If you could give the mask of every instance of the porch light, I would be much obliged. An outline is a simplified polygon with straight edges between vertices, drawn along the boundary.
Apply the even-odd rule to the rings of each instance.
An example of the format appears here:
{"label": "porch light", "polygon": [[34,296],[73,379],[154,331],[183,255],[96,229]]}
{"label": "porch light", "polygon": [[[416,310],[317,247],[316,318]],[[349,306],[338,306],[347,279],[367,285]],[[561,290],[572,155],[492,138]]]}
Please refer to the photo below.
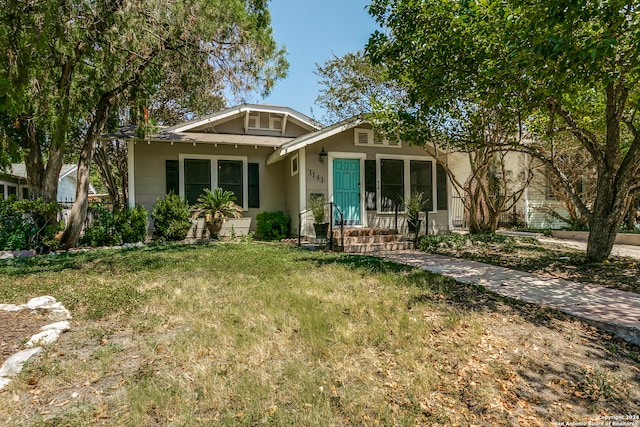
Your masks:
{"label": "porch light", "polygon": [[319,161],[322,165],[323,164],[326,162],[328,155],[328,154],[325,150],[323,146],[319,154]]}

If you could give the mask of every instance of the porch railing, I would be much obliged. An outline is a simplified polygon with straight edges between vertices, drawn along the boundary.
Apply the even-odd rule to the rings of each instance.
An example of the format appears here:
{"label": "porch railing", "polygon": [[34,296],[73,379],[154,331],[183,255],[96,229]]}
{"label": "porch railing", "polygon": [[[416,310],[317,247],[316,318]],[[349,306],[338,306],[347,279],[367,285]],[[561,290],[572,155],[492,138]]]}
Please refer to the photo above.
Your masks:
{"label": "porch railing", "polygon": [[[330,216],[331,220],[329,222],[329,249],[334,250],[334,240],[333,235],[334,225],[340,225],[340,236],[341,246],[344,247],[344,213],[336,206],[334,202],[329,202],[324,205],[329,205]],[[312,210],[309,208],[298,213],[298,246],[302,246],[302,234],[303,216]]]}

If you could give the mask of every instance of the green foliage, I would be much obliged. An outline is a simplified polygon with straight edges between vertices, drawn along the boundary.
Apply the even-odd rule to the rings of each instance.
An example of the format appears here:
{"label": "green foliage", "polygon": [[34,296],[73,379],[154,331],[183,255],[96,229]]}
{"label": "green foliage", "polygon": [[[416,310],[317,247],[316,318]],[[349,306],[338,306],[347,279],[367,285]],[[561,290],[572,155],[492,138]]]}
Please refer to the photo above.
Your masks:
{"label": "green foliage", "polygon": [[92,204],[91,209],[96,217],[85,230],[85,233],[81,240],[81,245],[92,246],[103,246],[120,245],[124,243],[134,243],[146,240],[147,230],[147,212],[144,207],[138,206],[132,209],[127,207],[110,211],[100,204]]}
{"label": "green foliage", "polygon": [[181,200],[179,196],[172,192],[157,201],[151,214],[155,227],[154,237],[161,241],[176,241],[183,240],[186,236],[192,224],[190,217],[191,216],[188,203]]}
{"label": "green foliage", "polygon": [[208,189],[204,189],[204,193],[197,199],[192,217],[210,217],[212,221],[224,221],[227,217],[242,218],[243,209],[234,202],[237,200],[233,192],[224,190],[220,188],[215,188],[212,190]]}
{"label": "green foliage", "polygon": [[61,224],[55,220],[59,208],[58,204],[54,202],[47,203],[41,200],[16,200],[14,196],[6,200],[0,200],[0,250],[21,250],[34,249],[38,252],[47,252],[57,246],[55,235],[61,228]]}
{"label": "green foliage", "polygon": [[315,223],[323,223],[325,219],[326,215],[326,202],[323,194],[313,194],[310,199],[309,207],[311,210]]}
{"label": "green foliage", "polygon": [[408,216],[412,221],[416,221],[418,219],[419,213],[425,209],[428,200],[424,198],[424,193],[420,192],[413,192],[404,202],[404,208]]}
{"label": "green foliage", "polygon": [[277,211],[273,212],[261,212],[256,217],[257,224],[256,235],[257,239],[269,241],[284,239],[290,235],[291,218],[287,216],[281,211]]}
{"label": "green foliage", "polygon": [[445,246],[450,248],[461,247],[471,242],[473,244],[508,244],[514,242],[513,237],[503,235],[496,233],[470,234],[466,234],[450,233],[452,234],[432,235],[425,235],[420,237],[417,244],[417,248],[422,251],[431,252],[437,250],[440,246]]}

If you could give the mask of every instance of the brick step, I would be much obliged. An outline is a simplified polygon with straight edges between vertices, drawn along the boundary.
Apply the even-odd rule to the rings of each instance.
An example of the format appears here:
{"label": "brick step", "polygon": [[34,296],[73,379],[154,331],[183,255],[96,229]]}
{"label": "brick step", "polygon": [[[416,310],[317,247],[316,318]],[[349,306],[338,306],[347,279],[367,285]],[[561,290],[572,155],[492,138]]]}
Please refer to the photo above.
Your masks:
{"label": "brick step", "polygon": [[[380,235],[358,236],[344,236],[344,245],[359,244],[389,243],[400,242],[406,240],[405,236],[396,234],[392,235]],[[339,236],[334,238],[334,241],[341,243]]]}
{"label": "brick step", "polygon": [[[344,228],[344,237],[353,236],[353,237],[360,236],[379,236],[398,235],[398,230],[394,229],[378,228]],[[333,228],[333,234],[334,238],[340,237],[340,228]]]}
{"label": "brick step", "polygon": [[343,251],[346,253],[366,253],[386,251],[393,251],[406,250],[413,249],[413,242],[407,241],[398,241],[400,242],[384,243],[354,244],[344,245]]}

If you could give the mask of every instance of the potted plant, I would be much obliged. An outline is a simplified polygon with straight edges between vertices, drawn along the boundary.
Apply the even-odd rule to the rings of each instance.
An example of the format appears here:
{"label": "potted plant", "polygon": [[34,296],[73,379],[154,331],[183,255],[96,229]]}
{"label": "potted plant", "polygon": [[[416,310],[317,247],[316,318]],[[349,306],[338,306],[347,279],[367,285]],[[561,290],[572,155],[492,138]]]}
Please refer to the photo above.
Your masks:
{"label": "potted plant", "polygon": [[328,233],[329,223],[325,222],[326,212],[326,206],[325,199],[323,194],[312,194],[310,200],[310,208],[315,222],[313,223],[314,231],[315,229],[316,238],[328,238]]}
{"label": "potted plant", "polygon": [[241,218],[243,209],[235,203],[236,198],[233,192],[224,190],[220,188],[214,188],[213,191],[209,189],[204,189],[204,193],[197,199],[192,215],[192,219],[203,217],[211,238],[217,238],[223,224],[228,217]]}
{"label": "potted plant", "polygon": [[404,208],[407,215],[408,221],[409,232],[416,232],[419,220],[419,214],[426,206],[428,199],[424,199],[424,193],[420,192],[413,192],[404,202]]}

